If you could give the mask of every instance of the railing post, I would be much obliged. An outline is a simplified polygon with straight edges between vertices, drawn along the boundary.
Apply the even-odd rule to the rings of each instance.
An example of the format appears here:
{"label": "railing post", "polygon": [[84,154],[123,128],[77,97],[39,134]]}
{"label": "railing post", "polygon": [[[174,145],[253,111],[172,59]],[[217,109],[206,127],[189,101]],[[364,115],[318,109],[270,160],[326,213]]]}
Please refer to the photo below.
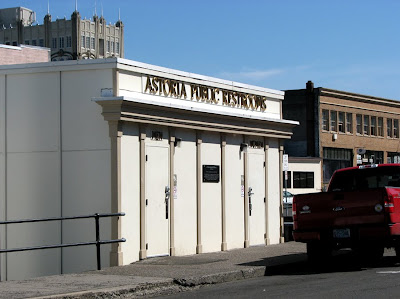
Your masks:
{"label": "railing post", "polygon": [[101,262],[100,239],[100,233],[99,222],[99,218],[100,218],[98,213],[95,213],[95,217],[96,235],[96,242],[97,260],[97,269],[100,270],[101,270]]}

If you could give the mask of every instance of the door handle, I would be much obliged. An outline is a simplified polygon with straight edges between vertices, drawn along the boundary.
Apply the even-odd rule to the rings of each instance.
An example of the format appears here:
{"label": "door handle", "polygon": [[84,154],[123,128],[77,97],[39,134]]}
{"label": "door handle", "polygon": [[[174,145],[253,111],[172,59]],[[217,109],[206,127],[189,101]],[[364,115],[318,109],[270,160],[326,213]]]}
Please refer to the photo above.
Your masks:
{"label": "door handle", "polygon": [[252,208],[251,197],[254,193],[251,191],[253,190],[250,186],[248,191],[249,203],[249,216],[251,216],[252,212]]}
{"label": "door handle", "polygon": [[166,214],[166,219],[170,218],[169,217],[169,203],[170,193],[170,189],[167,185],[165,188],[165,198]]}

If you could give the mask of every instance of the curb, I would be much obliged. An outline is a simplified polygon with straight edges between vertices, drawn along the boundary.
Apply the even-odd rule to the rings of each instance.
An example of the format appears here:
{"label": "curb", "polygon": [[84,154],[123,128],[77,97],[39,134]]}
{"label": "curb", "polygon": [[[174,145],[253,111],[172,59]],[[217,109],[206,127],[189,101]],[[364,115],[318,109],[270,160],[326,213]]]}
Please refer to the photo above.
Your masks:
{"label": "curb", "polygon": [[31,298],[34,299],[70,299],[115,298],[138,298],[146,296],[168,295],[195,289],[205,285],[215,284],[265,276],[266,266],[256,267],[243,270],[239,270],[219,273],[196,277],[192,277],[181,279],[168,279],[164,282],[150,283],[146,283],[140,284],[134,287],[129,286],[125,286],[103,289],[96,291],[92,290],[63,294],[45,296]]}

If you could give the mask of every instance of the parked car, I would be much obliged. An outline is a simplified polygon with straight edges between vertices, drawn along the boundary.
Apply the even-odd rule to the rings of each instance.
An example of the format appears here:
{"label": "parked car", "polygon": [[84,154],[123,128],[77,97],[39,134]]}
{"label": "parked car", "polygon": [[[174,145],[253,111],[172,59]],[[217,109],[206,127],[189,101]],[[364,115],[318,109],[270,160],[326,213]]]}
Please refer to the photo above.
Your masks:
{"label": "parked car", "polygon": [[287,191],[283,191],[283,203],[286,204],[290,204],[291,206],[293,199],[293,194]]}

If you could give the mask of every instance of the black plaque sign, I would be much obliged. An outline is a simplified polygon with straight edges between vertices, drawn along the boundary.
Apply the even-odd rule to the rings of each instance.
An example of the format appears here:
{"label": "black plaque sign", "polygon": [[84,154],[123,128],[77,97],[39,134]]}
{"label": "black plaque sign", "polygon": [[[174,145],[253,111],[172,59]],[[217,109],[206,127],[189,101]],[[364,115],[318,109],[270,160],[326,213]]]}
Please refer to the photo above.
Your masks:
{"label": "black plaque sign", "polygon": [[219,165],[203,165],[203,182],[205,182],[218,183],[220,179]]}

